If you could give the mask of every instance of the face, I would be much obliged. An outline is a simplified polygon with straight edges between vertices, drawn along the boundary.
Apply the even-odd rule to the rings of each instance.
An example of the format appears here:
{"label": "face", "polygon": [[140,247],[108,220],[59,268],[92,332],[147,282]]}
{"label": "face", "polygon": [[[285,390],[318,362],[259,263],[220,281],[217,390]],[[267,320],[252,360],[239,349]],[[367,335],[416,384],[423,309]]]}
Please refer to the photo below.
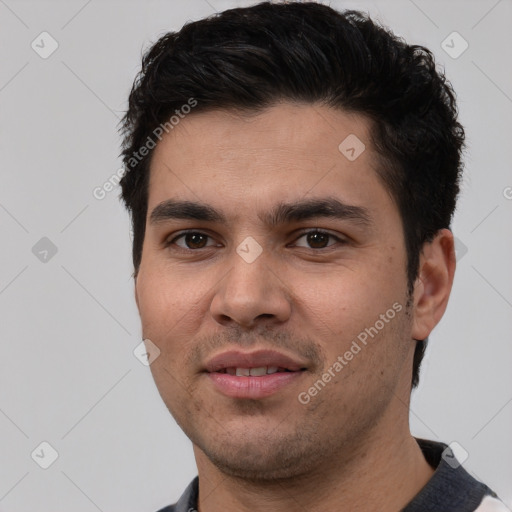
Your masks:
{"label": "face", "polygon": [[166,406],[195,446],[196,456],[203,457],[227,474],[252,478],[274,478],[300,475],[332,459],[347,460],[355,455],[354,446],[362,447],[407,422],[413,350],[413,315],[407,306],[406,254],[399,211],[377,175],[378,161],[369,140],[369,123],[362,117],[324,107],[283,103],[251,116],[222,112],[194,113],[185,118],[157,145],[151,162],[146,230],[142,258],[136,281],[136,295],[144,336],[161,350],[150,369]]}

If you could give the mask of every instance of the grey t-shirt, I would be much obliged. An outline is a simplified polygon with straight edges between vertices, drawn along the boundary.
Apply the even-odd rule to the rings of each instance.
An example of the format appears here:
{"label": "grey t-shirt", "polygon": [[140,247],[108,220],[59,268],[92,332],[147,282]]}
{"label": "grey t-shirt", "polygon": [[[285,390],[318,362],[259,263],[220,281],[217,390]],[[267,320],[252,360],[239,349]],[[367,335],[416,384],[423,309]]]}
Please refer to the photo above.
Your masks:
{"label": "grey t-shirt", "polygon": [[[416,438],[426,460],[435,470],[434,474],[425,486],[401,512],[506,512],[510,510],[498,499],[496,494],[488,487],[474,478],[458,463],[450,449],[446,444],[428,440]],[[162,508],[157,512],[196,512],[198,496],[198,476],[188,486],[176,504]]]}

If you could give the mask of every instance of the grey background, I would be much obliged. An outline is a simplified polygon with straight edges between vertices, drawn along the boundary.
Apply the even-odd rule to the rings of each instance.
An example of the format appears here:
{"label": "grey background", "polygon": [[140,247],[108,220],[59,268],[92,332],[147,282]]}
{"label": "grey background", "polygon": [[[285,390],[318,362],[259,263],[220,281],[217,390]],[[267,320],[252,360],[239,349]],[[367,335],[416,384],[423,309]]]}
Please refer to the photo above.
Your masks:
{"label": "grey background", "polygon": [[[42,1],[0,0],[0,147],[1,153],[0,218],[1,254],[0,277],[0,329],[2,356],[0,365],[0,511],[152,511],[176,500],[196,472],[191,447],[160,399],[149,370],[132,353],[140,342],[140,324],[134,300],[128,216],[118,200],[119,187],[98,201],[92,193],[120,168],[118,126],[132,81],[139,68],[141,51],[168,30],[177,30],[186,22],[227,8],[255,3],[223,0],[155,1]],[[431,47],[457,91],[461,120],[467,131],[466,174],[453,229],[459,242],[457,278],[447,314],[431,337],[419,388],[413,395],[410,426],[414,435],[459,444],[469,453],[463,467],[495,489],[512,507],[512,363],[512,286],[510,221],[512,210],[512,122],[512,1],[407,1],[331,2],[332,7],[365,9],[409,41]],[[455,30],[470,44],[457,59],[448,55],[440,45]],[[34,41],[48,51],[51,41],[38,36],[45,30],[59,43],[56,51],[44,60],[30,45]],[[52,455],[42,441],[47,441],[59,456],[47,470],[37,465]],[[462,49],[460,40],[451,39],[452,52]]]}

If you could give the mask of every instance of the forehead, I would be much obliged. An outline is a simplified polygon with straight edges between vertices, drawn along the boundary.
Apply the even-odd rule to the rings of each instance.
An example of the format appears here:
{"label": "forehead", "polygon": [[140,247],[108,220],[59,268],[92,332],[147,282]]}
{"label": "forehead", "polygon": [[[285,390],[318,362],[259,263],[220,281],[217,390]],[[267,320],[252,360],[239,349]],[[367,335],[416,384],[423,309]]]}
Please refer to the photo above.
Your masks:
{"label": "forehead", "polygon": [[249,115],[237,112],[219,111],[197,112],[184,117],[158,144],[154,151],[150,168],[148,212],[161,202],[171,198],[222,205],[238,217],[248,214],[248,208],[307,197],[323,196],[335,194],[348,204],[375,202],[375,195],[386,194],[375,170],[378,162],[370,141],[370,123],[365,117],[318,105],[282,103]]}

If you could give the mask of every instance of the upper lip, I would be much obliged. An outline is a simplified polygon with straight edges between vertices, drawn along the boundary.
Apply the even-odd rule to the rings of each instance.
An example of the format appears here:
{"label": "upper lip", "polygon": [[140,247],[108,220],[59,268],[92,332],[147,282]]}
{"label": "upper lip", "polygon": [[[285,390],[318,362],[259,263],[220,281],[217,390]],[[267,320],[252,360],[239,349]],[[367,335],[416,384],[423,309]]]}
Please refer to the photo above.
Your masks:
{"label": "upper lip", "polygon": [[218,354],[207,361],[204,369],[208,372],[216,372],[223,369],[230,368],[256,368],[268,366],[284,368],[293,371],[304,369],[306,365],[298,359],[295,359],[282,353],[272,350],[261,350],[250,352],[244,352],[235,350],[231,350]]}

